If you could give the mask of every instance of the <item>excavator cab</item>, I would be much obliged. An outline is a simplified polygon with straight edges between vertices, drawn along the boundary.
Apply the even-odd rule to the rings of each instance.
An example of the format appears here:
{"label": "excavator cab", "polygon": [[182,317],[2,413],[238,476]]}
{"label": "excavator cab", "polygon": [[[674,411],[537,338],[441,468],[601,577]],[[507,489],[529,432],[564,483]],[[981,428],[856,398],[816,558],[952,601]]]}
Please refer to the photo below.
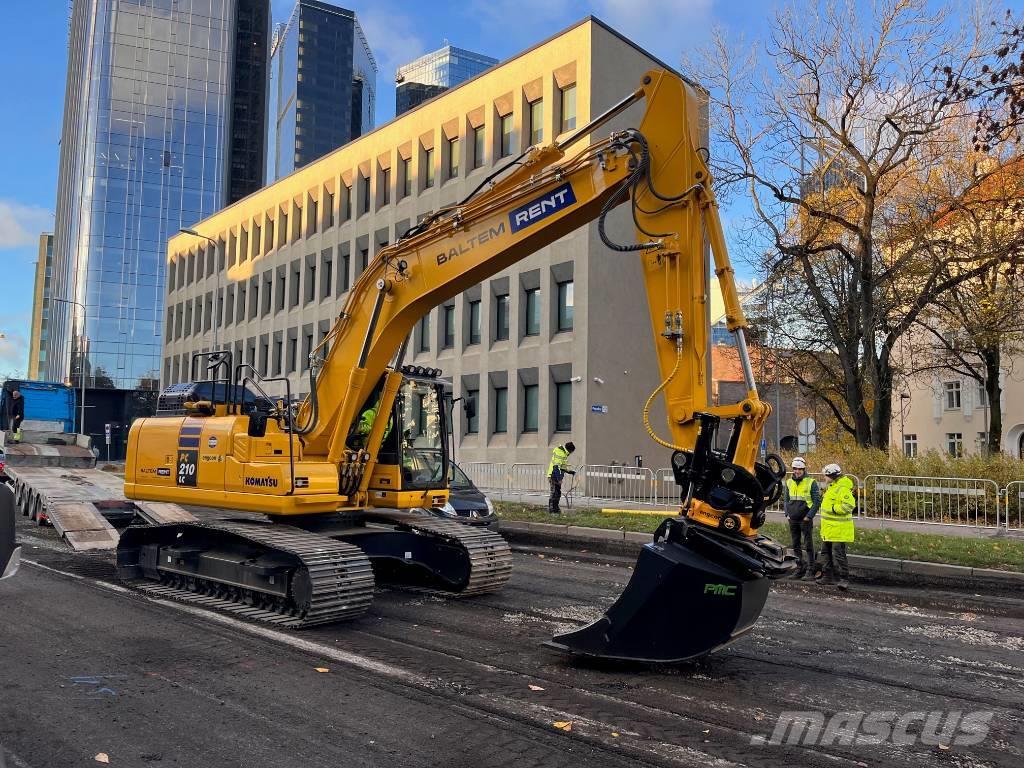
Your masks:
{"label": "excavator cab", "polygon": [[[387,506],[403,509],[420,506],[424,496],[429,496],[429,506],[439,506],[445,503],[449,465],[447,449],[449,429],[444,397],[444,382],[438,379],[440,370],[407,365],[402,371],[403,379],[386,426],[369,488],[374,506]],[[371,395],[363,414],[376,419],[375,404],[380,396],[378,387]],[[356,432],[367,429],[357,425]]]}

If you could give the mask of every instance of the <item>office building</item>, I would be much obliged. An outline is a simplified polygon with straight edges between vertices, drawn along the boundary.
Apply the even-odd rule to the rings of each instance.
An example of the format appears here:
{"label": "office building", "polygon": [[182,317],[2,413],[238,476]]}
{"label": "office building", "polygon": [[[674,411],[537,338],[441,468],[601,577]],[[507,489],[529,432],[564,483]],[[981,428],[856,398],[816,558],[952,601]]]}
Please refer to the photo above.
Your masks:
{"label": "office building", "polygon": [[71,10],[65,103],[59,167],[50,312],[42,378],[76,383],[85,375],[87,385],[126,390],[156,389],[159,379],[167,238],[225,206],[229,196],[240,197],[258,188],[263,169],[250,165],[265,156],[264,135],[255,133],[263,121],[255,114],[266,69],[259,66],[259,38],[269,27],[269,0],[206,0],[192,3],[143,0],[74,0]]}
{"label": "office building", "polygon": [[[667,66],[596,19],[589,18],[382,126],[197,224],[196,231],[218,243],[216,249],[205,239],[181,234],[170,240],[162,377],[168,384],[189,379],[191,354],[212,348],[216,324],[220,345],[267,376],[288,376],[294,394],[308,391],[308,353],[324,338],[368,263],[424,214],[458,203],[495,169],[530,146],[569,134],[634,91],[647,69]],[[643,455],[645,466],[667,466],[668,452],[652,443],[640,420],[645,398],[660,384],[639,256],[607,251],[593,221],[431,310],[414,331],[406,363],[441,368],[457,396],[476,401],[476,416],[454,415],[458,460],[547,463],[552,445],[572,439],[578,447],[575,460],[589,463],[632,462]],[[608,232],[620,242],[636,237],[627,210],[609,215]],[[599,135],[638,124],[644,106],[635,105],[602,128]],[[226,254],[224,269],[211,274],[216,252]],[[664,426],[664,416],[654,412],[653,423]]]}
{"label": "office building", "polygon": [[39,239],[38,258],[36,264],[33,294],[33,303],[27,376],[31,380],[39,380],[40,370],[45,368],[46,363],[50,290],[52,277],[53,247],[54,237],[52,233],[42,233]]}
{"label": "office building", "polygon": [[275,30],[271,52],[270,134],[267,181],[272,182],[312,162],[373,128],[374,119],[377,65],[354,12],[317,0],[298,0],[288,21]]}
{"label": "office building", "polygon": [[418,106],[425,101],[480,74],[498,63],[497,59],[446,44],[441,48],[398,68],[396,76],[396,116]]}

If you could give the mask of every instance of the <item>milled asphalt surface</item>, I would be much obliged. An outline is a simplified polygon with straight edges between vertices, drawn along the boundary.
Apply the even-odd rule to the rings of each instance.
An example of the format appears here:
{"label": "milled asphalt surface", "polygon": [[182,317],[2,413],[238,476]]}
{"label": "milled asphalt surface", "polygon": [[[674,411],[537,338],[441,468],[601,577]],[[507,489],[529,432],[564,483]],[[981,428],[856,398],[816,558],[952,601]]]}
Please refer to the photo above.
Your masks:
{"label": "milled asphalt surface", "polygon": [[[16,578],[0,583],[0,744],[8,766],[89,766],[104,752],[112,766],[446,766],[730,766],[1018,766],[1024,763],[1024,600],[962,593],[858,586],[848,594],[800,582],[778,585],[754,631],[702,663],[671,669],[575,665],[540,644],[556,631],[571,628],[600,613],[622,590],[631,572],[623,563],[582,563],[536,554],[516,554],[514,578],[499,594],[463,600],[381,589],[367,618],[301,632],[281,631],[130,593],[116,586],[111,555],[69,554],[50,531],[18,523],[27,562]],[[752,737],[771,735],[778,713],[793,710],[920,712],[993,711],[990,732],[977,746],[880,745],[776,746],[751,744]],[[570,732],[555,728],[554,722],[572,723]]]}

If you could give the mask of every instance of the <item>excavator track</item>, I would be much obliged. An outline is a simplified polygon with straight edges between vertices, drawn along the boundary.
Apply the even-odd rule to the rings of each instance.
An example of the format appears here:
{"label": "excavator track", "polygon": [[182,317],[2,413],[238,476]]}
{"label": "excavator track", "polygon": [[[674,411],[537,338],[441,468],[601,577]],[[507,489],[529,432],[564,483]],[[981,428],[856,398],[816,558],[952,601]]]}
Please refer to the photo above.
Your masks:
{"label": "excavator track", "polygon": [[[443,574],[440,567],[433,569],[428,561],[420,564],[428,571],[434,571],[435,583],[417,583],[405,578],[393,581],[387,577],[386,568],[377,574],[382,583],[407,589],[447,596],[472,596],[499,591],[512,575],[512,555],[508,544],[499,534],[483,529],[471,527],[458,522],[400,512],[391,513],[379,510],[363,514],[363,519],[368,523],[382,523],[395,526],[397,532],[410,532],[416,536],[431,538],[446,547],[462,550],[465,555],[464,568],[455,579],[451,573]],[[380,557],[398,559],[398,553],[386,552],[374,547],[366,547],[371,560]],[[365,546],[358,535],[350,540],[358,546]],[[396,543],[387,548],[402,548],[397,538]],[[443,586],[437,586],[437,581],[443,582]],[[389,538],[385,533],[384,542]]]}
{"label": "excavator track", "polygon": [[[357,618],[367,611],[373,599],[374,579],[370,560],[355,546],[284,525],[238,521],[214,521],[205,523],[176,523],[127,529],[122,535],[118,548],[118,570],[123,582],[148,594],[186,602],[287,628],[298,629]],[[209,543],[209,547],[243,543],[265,549],[268,555],[283,556],[292,562],[291,585],[288,595],[269,596],[236,584],[215,579],[160,570],[158,582],[152,579],[152,566],[149,576],[142,575],[142,549],[149,543],[173,543],[190,532]]]}

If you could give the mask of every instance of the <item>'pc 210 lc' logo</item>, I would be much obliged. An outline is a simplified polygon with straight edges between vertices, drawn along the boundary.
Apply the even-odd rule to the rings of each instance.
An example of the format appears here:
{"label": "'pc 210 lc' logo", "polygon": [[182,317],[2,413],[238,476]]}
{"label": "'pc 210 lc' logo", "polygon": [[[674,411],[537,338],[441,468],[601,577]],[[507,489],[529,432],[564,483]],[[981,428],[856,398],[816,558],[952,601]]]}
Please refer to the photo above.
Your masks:
{"label": "'pc 210 lc' logo", "polygon": [[836,712],[826,721],[825,713],[814,711],[784,711],[779,716],[771,736],[753,735],[750,744],[760,746],[797,745],[811,746],[891,744],[901,746],[909,746],[919,742],[931,746],[946,745],[969,746],[978,745],[988,735],[990,722],[995,714],[991,711],[979,711],[964,713],[960,711],[919,711],[900,713],[894,711],[852,712]]}

